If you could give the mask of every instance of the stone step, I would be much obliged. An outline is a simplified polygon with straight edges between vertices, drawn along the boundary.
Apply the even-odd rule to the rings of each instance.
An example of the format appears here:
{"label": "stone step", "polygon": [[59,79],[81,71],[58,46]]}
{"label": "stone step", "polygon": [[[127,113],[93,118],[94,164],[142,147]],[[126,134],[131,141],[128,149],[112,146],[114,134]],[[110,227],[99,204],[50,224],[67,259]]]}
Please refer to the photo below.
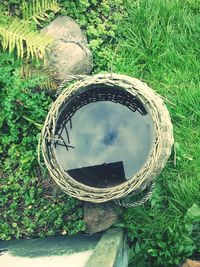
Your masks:
{"label": "stone step", "polygon": [[85,234],[74,236],[63,236],[22,240],[0,241],[0,266],[3,267],[58,267],[96,267],[94,266],[103,267],[128,267],[128,260],[126,244],[126,238],[124,237],[123,230],[115,228],[107,230],[104,234],[95,234],[91,235]]}
{"label": "stone step", "polygon": [[44,238],[24,240],[0,241],[0,266],[3,267],[60,267],[84,267],[86,262],[92,254],[94,249],[96,246],[102,235],[101,234],[89,235],[65,236]]}
{"label": "stone step", "polygon": [[103,267],[127,267],[128,265],[128,257],[127,248],[126,237],[125,237],[122,229],[110,229],[106,231],[106,232],[98,243],[92,254],[84,267],[96,267],[94,266]]}

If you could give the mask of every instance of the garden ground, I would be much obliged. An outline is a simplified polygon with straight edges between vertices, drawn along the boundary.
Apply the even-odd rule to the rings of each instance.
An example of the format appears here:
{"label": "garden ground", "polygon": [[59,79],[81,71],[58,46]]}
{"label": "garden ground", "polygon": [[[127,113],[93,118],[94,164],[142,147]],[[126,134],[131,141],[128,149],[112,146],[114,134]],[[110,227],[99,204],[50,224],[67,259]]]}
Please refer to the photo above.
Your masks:
{"label": "garden ground", "polygon": [[[165,103],[169,109],[174,127],[175,149],[165,169],[157,179],[155,191],[151,200],[143,206],[133,209],[128,209],[123,216],[120,226],[127,229],[131,248],[130,255],[130,266],[172,266],[180,264],[185,258],[193,255],[198,256],[200,249],[199,223],[200,219],[200,106],[200,58],[199,54],[200,32],[200,2],[196,0],[171,0],[105,1],[85,1],[78,2],[74,1],[61,1],[60,15],[69,15],[76,19],[86,31],[94,55],[95,65],[94,72],[111,71],[136,77],[144,81],[163,97]],[[0,149],[1,157],[0,166],[1,174],[0,239],[75,233],[83,230],[81,203],[54,190],[49,180],[37,178],[42,175],[38,167],[36,149],[37,137],[52,100],[48,93],[33,89],[39,83],[38,79],[22,79],[19,75],[19,68],[22,63],[16,60],[14,55],[9,55],[5,52],[1,52],[0,59],[0,95],[1,99],[0,122]],[[15,1],[10,0],[10,6],[14,5],[17,11]],[[6,4],[4,0],[1,5],[2,13]],[[52,12],[49,16],[49,22],[55,16]]]}

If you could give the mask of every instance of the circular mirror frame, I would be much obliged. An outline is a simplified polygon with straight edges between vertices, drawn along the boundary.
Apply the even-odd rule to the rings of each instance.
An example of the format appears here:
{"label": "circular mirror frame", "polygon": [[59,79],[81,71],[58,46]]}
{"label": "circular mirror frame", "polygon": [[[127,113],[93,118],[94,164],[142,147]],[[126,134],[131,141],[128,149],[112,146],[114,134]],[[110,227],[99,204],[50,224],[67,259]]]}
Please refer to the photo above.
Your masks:
{"label": "circular mirror frame", "polygon": [[[45,121],[41,135],[41,145],[43,158],[51,176],[60,188],[66,193],[81,200],[97,203],[105,202],[111,200],[115,200],[123,198],[129,194],[137,194],[144,190],[147,186],[150,183],[158,176],[164,167],[170,155],[172,146],[174,141],[173,136],[173,129],[169,113],[160,96],[147,85],[140,80],[125,75],[115,74],[100,74],[92,76],[80,76],[80,80],[70,85],[62,86],[62,91],[51,107]],[[114,187],[100,188],[91,187],[80,183],[67,174],[59,165],[54,154],[53,144],[55,140],[56,124],[63,107],[74,95],[78,94],[87,88],[92,86],[92,88],[98,87],[101,85],[111,88],[119,88],[126,91],[135,96],[140,100],[145,108],[151,116],[154,126],[154,143],[151,152],[147,161],[140,171],[127,181]]]}

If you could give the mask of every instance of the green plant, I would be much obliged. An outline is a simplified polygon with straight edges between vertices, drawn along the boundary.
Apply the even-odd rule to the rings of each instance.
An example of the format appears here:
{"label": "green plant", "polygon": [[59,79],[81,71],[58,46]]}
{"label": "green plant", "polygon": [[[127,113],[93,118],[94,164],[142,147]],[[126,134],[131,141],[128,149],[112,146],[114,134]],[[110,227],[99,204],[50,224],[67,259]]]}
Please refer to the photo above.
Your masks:
{"label": "green plant", "polygon": [[131,254],[130,263],[134,263],[136,260],[139,261],[140,266],[172,266],[177,265],[181,263],[188,257],[192,255],[196,247],[193,239],[191,235],[192,231],[192,225],[183,225],[185,226],[176,225],[174,228],[168,227],[160,232],[155,233],[155,236],[142,243],[136,241],[136,245],[132,247]]}
{"label": "green plant", "polygon": [[7,53],[2,53],[0,59],[0,96],[1,100],[0,105],[0,190],[1,194],[0,203],[0,211],[1,215],[0,222],[0,239],[21,238],[35,236],[45,236],[58,234],[74,234],[84,229],[84,224],[82,221],[82,211],[80,202],[61,193],[54,194],[55,187],[45,170],[41,171],[37,161],[37,153],[38,133],[40,133],[42,124],[47,113],[52,100],[46,93],[38,89],[41,77],[25,79],[21,78],[20,71],[22,63]]}
{"label": "green plant", "polygon": [[[160,203],[158,207],[154,206],[152,209],[138,208],[134,210],[130,208],[124,215],[124,227],[128,229],[128,237],[131,242],[130,257],[130,266],[134,266],[137,261],[137,266],[145,267],[152,266],[173,266],[182,263],[186,258],[191,256],[197,249],[198,244],[196,235],[198,227],[197,227],[200,221],[200,210],[197,204],[193,204],[185,213],[183,217],[180,213],[179,217],[174,209],[173,214],[165,205],[165,209],[159,209],[162,202],[162,207],[164,207],[164,201],[157,201]],[[154,205],[156,201],[152,199]],[[158,196],[155,198],[158,200]],[[160,196],[161,200],[162,196]],[[165,213],[165,215],[161,214]]]}
{"label": "green plant", "polygon": [[[28,4],[24,0],[22,3],[22,11],[23,19],[19,19],[13,16],[8,16],[5,11],[0,13],[1,17],[0,22],[0,34],[2,47],[4,51],[7,50],[11,53],[16,50],[18,58],[23,59],[25,56],[26,60],[30,59],[34,59],[41,60],[45,59],[46,52],[53,41],[53,38],[44,33],[37,31],[35,24],[39,24],[39,20],[44,20],[48,17],[47,10],[50,10],[54,12],[58,12],[59,8],[58,4],[56,0],[36,0],[38,1],[33,1]],[[29,21],[34,22],[29,24]]]}
{"label": "green plant", "polygon": [[41,82],[37,85],[43,90],[48,90],[49,92],[57,89],[58,88],[58,84],[56,83],[55,78],[54,70],[49,67],[44,67],[44,66],[40,64],[35,66],[32,65],[34,64],[26,63],[28,64],[23,64],[21,67],[20,73],[22,78],[30,79],[33,78],[38,78],[40,81]]}
{"label": "green plant", "polygon": [[39,59],[44,59],[46,53],[47,47],[51,44],[53,40],[52,37],[48,36],[45,34],[39,33],[30,29],[30,26],[22,21],[15,19],[10,25],[2,24],[0,26],[0,34],[2,39],[1,43],[4,51],[7,50],[11,53],[16,49],[17,51],[17,57],[23,60],[25,53],[27,61],[29,58],[34,59],[34,58]]}
{"label": "green plant", "polygon": [[[37,153],[38,133],[40,133],[42,125],[54,97],[53,92],[46,91],[39,89],[44,85],[49,83],[49,70],[44,70],[41,62],[31,62],[31,53],[28,62],[21,61],[21,53],[18,60],[16,56],[18,47],[15,47],[10,54],[0,48],[0,156],[0,239],[23,238],[41,236],[46,236],[60,234],[75,234],[84,230],[85,226],[82,220],[82,203],[65,195],[57,188],[49,177],[47,171],[40,168],[37,159]],[[116,12],[122,10],[121,1],[87,1],[71,1],[59,1],[61,8],[57,13],[61,15],[70,15],[80,23],[84,29],[90,29],[88,36],[90,43],[98,43],[98,52],[93,45],[95,53],[95,62],[96,69],[106,70],[112,55],[112,51],[115,44],[112,31],[105,31],[108,29],[115,31],[117,18]],[[33,30],[40,28],[48,23],[54,16],[54,7],[48,8],[48,14],[46,8],[43,9],[44,13],[40,13],[41,4],[34,10],[30,8],[36,3],[43,3],[40,1],[27,1],[28,7],[25,5],[23,10],[21,3],[17,0],[3,0],[0,4],[0,13],[3,14],[0,24],[10,28],[10,24],[5,22],[8,20],[12,23],[14,16],[20,22],[23,18],[27,20],[27,27]],[[98,35],[93,35],[91,31],[91,27],[94,23],[96,29],[101,27],[102,22],[107,27],[103,30],[97,29]],[[23,54],[26,59],[26,42],[23,40],[24,49]],[[118,13],[118,18],[122,17],[122,13]],[[54,1],[47,1],[50,3],[56,2]],[[101,38],[104,42],[99,42]],[[96,8],[97,12],[93,12]],[[28,16],[24,14],[28,12]]]}
{"label": "green plant", "polygon": [[111,63],[115,50],[117,42],[117,27],[120,22],[126,14],[125,9],[123,3],[125,2],[122,0],[83,0],[79,1],[72,0],[68,1],[60,1],[61,10],[60,11],[62,15],[67,15],[72,17],[80,24],[82,28],[85,32],[89,42],[90,49],[92,50],[94,59],[94,72],[111,71]]}
{"label": "green plant", "polygon": [[23,1],[22,4],[22,12],[23,20],[25,20],[34,21],[35,23],[40,25],[40,21],[45,21],[49,16],[47,12],[47,11],[51,11],[55,13],[57,13],[58,12],[60,8],[58,3],[57,0],[47,0],[49,1],[43,0],[37,0],[28,4],[26,1]]}

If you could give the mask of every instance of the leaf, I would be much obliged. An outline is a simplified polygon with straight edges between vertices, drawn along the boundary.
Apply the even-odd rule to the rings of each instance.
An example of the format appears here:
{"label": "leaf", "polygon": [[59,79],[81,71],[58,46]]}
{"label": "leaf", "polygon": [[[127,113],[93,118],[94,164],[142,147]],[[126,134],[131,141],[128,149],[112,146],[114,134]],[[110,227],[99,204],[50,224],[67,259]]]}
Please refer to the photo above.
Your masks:
{"label": "leaf", "polygon": [[135,252],[136,254],[140,253],[141,249],[141,248],[138,241],[137,240],[135,247]]}
{"label": "leaf", "polygon": [[158,256],[158,253],[156,249],[148,249],[148,253],[152,256],[154,257]]}
{"label": "leaf", "polygon": [[188,210],[185,215],[185,218],[191,219],[195,221],[200,221],[200,207],[196,204],[194,203]]}
{"label": "leaf", "polygon": [[164,242],[160,242],[162,241],[158,242],[158,246],[161,248],[166,249],[167,248],[167,244]]}
{"label": "leaf", "polygon": [[179,255],[184,249],[184,248],[183,244],[180,244],[177,251]]}
{"label": "leaf", "polygon": [[30,64],[23,64],[20,70],[20,74],[22,77],[27,79],[27,78],[31,79],[32,78],[38,78],[39,82],[38,85],[41,89],[48,90],[56,90],[58,87],[57,83],[53,80],[55,80],[55,77],[54,70],[49,68],[45,68],[44,66],[40,67],[37,67],[37,68]]}
{"label": "leaf", "polygon": [[26,20],[31,20],[40,25],[40,20],[44,21],[48,16],[47,11],[51,11],[55,13],[57,13],[58,12],[60,8],[57,0],[32,0],[32,1],[28,3],[25,1],[22,2],[22,11],[23,19]]}
{"label": "leaf", "polygon": [[17,227],[17,223],[12,223],[13,228],[16,228]]}
{"label": "leaf", "polygon": [[[52,37],[44,33],[39,32],[31,30],[29,24],[23,21],[21,21],[15,18],[10,25],[0,24],[0,34],[2,45],[4,51],[7,50],[11,53],[16,49],[18,58],[22,59],[25,55],[26,54],[26,58],[29,59],[29,58],[36,59],[45,59],[45,55],[50,45],[53,41]],[[26,53],[25,52],[26,49]]]}

